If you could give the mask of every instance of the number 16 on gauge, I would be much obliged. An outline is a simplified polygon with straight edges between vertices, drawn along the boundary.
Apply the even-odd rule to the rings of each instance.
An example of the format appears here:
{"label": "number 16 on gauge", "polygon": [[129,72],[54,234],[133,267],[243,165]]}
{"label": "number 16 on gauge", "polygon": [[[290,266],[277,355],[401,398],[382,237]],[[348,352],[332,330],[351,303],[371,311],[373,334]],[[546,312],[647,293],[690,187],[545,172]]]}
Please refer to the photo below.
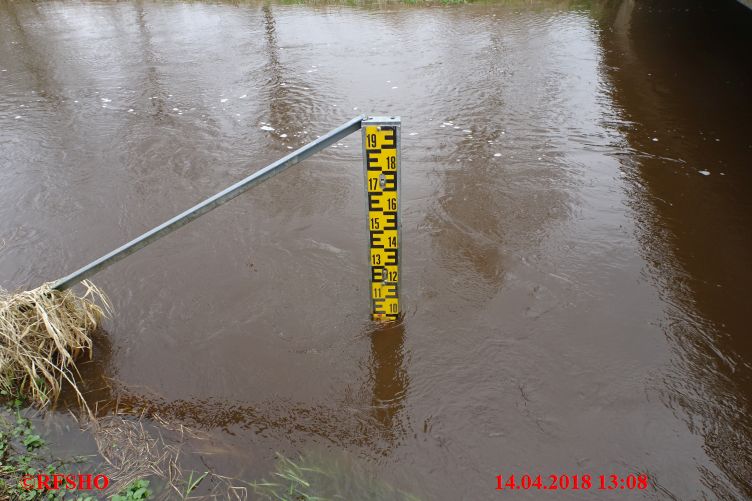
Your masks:
{"label": "number 16 on gauge", "polygon": [[370,286],[372,319],[378,321],[389,321],[398,319],[401,312],[400,295],[400,208],[399,204],[400,184],[400,135],[401,121],[399,117],[369,117],[362,122],[367,215],[369,243]]}

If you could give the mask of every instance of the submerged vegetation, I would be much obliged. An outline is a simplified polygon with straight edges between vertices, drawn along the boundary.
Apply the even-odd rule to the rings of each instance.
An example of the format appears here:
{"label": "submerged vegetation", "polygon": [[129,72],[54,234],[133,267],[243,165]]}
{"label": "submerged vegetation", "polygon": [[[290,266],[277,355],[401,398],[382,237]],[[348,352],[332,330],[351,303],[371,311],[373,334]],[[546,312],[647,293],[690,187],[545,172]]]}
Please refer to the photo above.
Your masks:
{"label": "submerged vegetation", "polygon": [[85,293],[80,297],[69,290],[63,291],[53,290],[49,283],[29,291],[13,293],[0,289],[0,388],[10,394],[22,394],[35,404],[43,406],[57,399],[64,383],[68,383],[81,398],[76,385],[74,375],[76,371],[75,360],[82,355],[91,355],[92,342],[91,334],[98,326],[102,317],[110,311],[110,306],[105,295],[95,286],[84,280]]}
{"label": "submerged vegetation", "polygon": [[306,457],[300,456],[294,461],[278,453],[275,469],[269,480],[265,479],[251,484],[257,497],[268,500],[303,501],[319,501],[339,499],[377,500],[412,501],[421,501],[415,495],[402,491],[364,471],[360,471],[350,464],[314,456]]}

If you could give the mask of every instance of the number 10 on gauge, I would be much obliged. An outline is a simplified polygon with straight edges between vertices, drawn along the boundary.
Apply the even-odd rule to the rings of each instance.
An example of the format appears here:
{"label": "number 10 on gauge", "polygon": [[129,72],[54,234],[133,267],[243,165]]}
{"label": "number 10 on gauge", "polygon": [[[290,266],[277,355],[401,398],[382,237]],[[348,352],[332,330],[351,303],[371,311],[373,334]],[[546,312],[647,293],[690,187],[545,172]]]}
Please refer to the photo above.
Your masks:
{"label": "number 10 on gauge", "polygon": [[378,321],[397,320],[401,312],[400,297],[400,222],[399,215],[400,169],[400,131],[401,121],[399,117],[369,117],[362,122],[366,192],[367,217],[369,241],[370,289],[372,319]]}

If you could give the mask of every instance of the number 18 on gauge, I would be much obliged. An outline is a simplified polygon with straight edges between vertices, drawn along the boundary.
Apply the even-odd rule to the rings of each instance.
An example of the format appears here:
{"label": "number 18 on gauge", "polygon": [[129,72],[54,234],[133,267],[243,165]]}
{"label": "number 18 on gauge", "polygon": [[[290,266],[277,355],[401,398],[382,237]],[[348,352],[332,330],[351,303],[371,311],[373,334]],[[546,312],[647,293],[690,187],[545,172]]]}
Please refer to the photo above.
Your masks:
{"label": "number 18 on gauge", "polygon": [[399,206],[400,180],[400,131],[401,121],[399,117],[369,117],[362,122],[369,247],[371,310],[373,321],[390,321],[398,319],[401,312],[400,295],[400,229]]}

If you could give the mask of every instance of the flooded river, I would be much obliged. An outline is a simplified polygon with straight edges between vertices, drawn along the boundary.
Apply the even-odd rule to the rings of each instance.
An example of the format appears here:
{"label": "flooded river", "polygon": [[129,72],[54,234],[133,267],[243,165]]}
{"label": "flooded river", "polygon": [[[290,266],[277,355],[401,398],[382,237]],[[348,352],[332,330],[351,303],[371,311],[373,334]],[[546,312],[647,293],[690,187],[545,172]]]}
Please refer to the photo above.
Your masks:
{"label": "flooded river", "polygon": [[[269,476],[277,454],[326,457],[425,499],[744,499],[752,497],[752,345],[749,323],[752,249],[752,12],[733,1],[506,1],[450,6],[133,2],[0,2],[0,285],[23,290],[62,276],[360,113],[402,115],[403,322],[385,329],[370,323],[361,138],[353,136],[94,277],[116,308],[97,341],[94,361],[83,368],[91,401],[105,414],[115,407],[184,424],[211,434],[211,451],[194,455],[198,467],[249,480]],[[497,474],[649,474],[650,487],[643,491],[495,491]],[[45,417],[47,432],[76,428],[66,412]],[[60,433],[58,441],[75,451],[90,448],[87,437]]]}

